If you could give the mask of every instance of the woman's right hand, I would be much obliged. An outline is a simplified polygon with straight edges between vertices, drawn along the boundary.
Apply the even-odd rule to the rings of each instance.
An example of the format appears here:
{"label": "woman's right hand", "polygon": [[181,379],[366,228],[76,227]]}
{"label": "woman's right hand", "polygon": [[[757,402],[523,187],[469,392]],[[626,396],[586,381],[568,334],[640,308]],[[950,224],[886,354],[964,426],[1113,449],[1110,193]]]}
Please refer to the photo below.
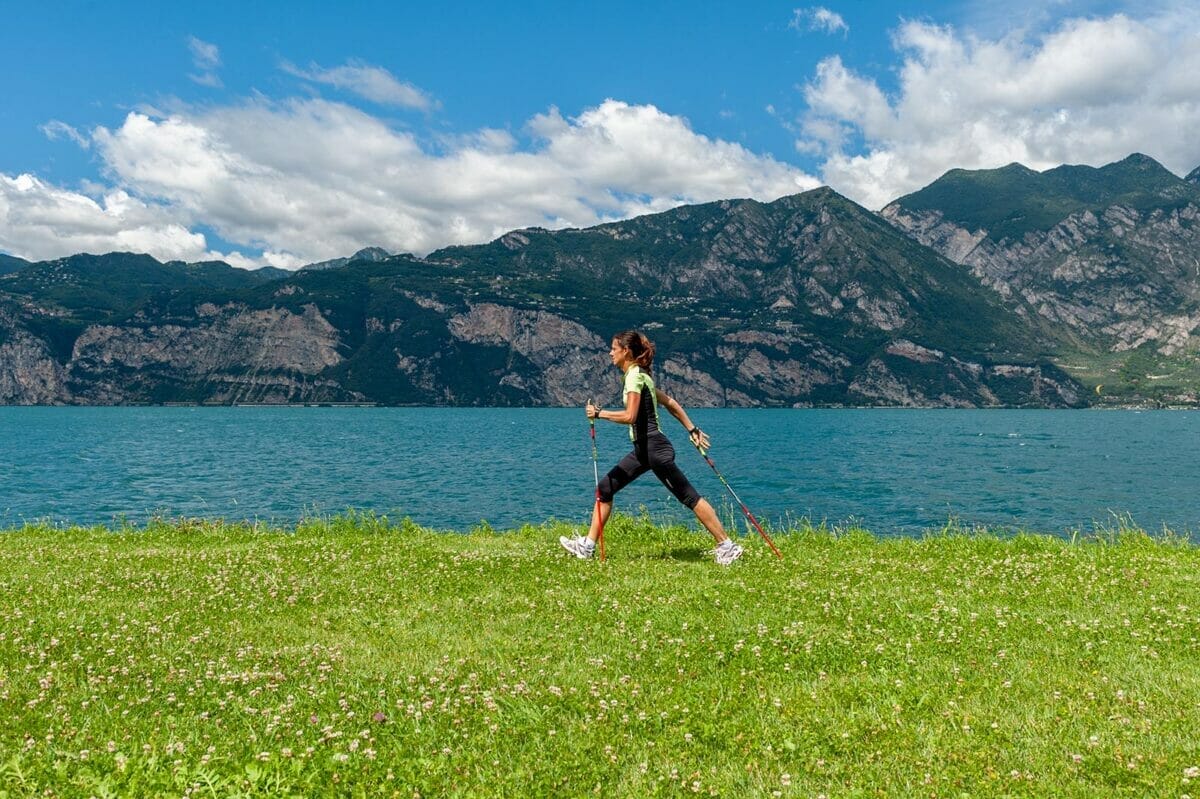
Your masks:
{"label": "woman's right hand", "polygon": [[588,419],[594,420],[598,418],[601,409],[593,404],[591,400],[588,400],[585,409],[585,413]]}

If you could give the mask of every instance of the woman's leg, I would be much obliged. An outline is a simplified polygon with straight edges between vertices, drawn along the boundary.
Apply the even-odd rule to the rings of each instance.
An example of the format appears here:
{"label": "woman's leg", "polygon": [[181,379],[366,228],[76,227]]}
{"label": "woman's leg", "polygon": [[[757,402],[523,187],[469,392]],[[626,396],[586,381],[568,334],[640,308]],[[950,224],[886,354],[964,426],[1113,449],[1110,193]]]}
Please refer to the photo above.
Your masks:
{"label": "woman's leg", "polygon": [[612,512],[614,495],[650,468],[643,457],[639,459],[637,449],[623,457],[618,464],[601,478],[597,491],[598,497],[593,509],[592,519],[587,538],[595,544],[599,536],[601,530],[608,520]]}
{"label": "woman's leg", "polygon": [[590,528],[587,538],[594,543],[596,542],[599,537],[601,531],[608,520],[611,514],[613,503],[600,501],[598,500],[594,506]]}
{"label": "woman's leg", "polygon": [[673,447],[665,436],[653,436],[649,454],[654,473],[679,501],[694,512],[697,519],[710,534],[718,545],[722,544],[728,537],[715,511],[690,483],[674,461],[675,452]]}
{"label": "woman's leg", "polygon": [[701,498],[692,509],[696,517],[719,545],[729,538],[713,508],[705,499]]}

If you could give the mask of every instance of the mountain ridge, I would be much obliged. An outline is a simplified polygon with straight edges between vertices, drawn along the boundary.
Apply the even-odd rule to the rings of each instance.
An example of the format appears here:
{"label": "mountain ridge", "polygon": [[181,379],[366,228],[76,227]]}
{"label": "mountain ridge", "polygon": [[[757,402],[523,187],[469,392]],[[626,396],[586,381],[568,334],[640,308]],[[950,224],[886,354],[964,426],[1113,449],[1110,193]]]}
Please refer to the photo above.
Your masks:
{"label": "mountain ridge", "polygon": [[2,280],[9,342],[22,342],[26,382],[0,373],[0,400],[75,402],[361,402],[478,405],[571,405],[613,389],[603,356],[608,336],[622,327],[644,327],[656,338],[664,358],[656,366],[662,385],[691,405],[1075,405],[1081,402],[1077,385],[1042,356],[1043,345],[994,295],[952,264],[829,188],[764,202],[729,199],[574,231],[514,230],[487,244],[444,248],[422,259],[404,255],[298,272],[276,279],[238,278],[216,265],[191,270],[126,256],[106,265],[117,276],[138,264],[153,278],[120,296],[77,273],[102,262],[39,264]]}
{"label": "mountain ridge", "polygon": [[996,242],[1021,238],[1026,232],[1047,231],[1071,215],[1088,211],[1096,212],[1115,205],[1122,205],[1139,210],[1163,207],[1168,200],[1183,204],[1200,200],[1200,188],[1175,175],[1153,159],[1140,153],[1135,153],[1120,161],[1100,167],[1065,165],[1038,172],[1016,163],[990,170],[950,170],[928,186],[892,201],[880,212],[888,219],[890,209],[903,209],[910,213],[938,210],[946,220],[973,233],[982,230],[988,238]]}

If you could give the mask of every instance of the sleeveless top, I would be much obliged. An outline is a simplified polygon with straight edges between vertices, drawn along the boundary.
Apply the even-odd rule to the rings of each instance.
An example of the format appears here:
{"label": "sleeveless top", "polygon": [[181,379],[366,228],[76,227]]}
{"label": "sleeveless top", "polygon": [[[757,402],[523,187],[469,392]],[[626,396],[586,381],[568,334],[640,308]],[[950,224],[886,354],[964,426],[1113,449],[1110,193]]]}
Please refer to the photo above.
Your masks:
{"label": "sleeveless top", "polygon": [[630,426],[630,436],[633,441],[645,441],[649,435],[660,432],[656,392],[653,380],[649,374],[635,364],[629,367],[625,374],[622,396],[622,405],[626,396],[630,392],[640,393],[641,398],[636,418]]}

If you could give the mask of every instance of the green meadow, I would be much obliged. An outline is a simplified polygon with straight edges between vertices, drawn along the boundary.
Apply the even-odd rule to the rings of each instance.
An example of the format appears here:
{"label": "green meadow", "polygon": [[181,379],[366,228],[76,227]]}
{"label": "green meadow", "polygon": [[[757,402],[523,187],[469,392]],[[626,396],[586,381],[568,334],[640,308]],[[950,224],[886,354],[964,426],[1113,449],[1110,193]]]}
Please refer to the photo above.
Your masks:
{"label": "green meadow", "polygon": [[1069,539],[946,529],[919,539],[878,539],[863,531],[809,527],[773,531],[784,558],[777,561],[756,537],[743,539],[747,555],[730,569],[713,564],[707,535],[619,515],[606,531],[608,561],[577,561],[558,549],[557,538],[579,527],[552,522],[511,531],[437,532],[376,516],[310,520],[290,529],[183,519],[121,529],[28,526],[0,536],[0,797],[464,796],[987,797],[1200,796],[1200,554],[1182,538],[1121,529]]}

